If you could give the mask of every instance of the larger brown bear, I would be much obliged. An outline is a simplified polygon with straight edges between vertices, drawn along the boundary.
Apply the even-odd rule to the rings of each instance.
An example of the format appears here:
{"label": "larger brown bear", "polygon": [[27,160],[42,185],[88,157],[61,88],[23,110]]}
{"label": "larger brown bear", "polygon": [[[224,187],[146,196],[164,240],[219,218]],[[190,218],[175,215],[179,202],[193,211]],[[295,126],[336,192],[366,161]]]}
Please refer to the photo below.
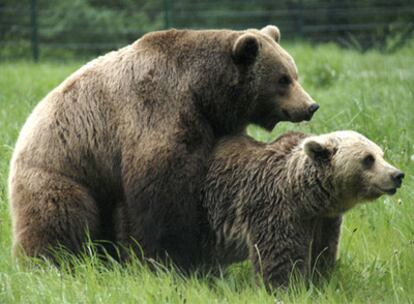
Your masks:
{"label": "larger brown bear", "polygon": [[306,277],[313,269],[323,274],[334,265],[340,233],[342,214],[357,204],[369,200],[375,199],[384,194],[394,194],[401,185],[404,174],[383,160],[383,153],[378,146],[358,133],[350,131],[341,131],[317,136],[312,136],[301,133],[288,133],[269,144],[260,143],[246,136],[237,136],[224,139],[218,143],[212,154],[211,162],[203,188],[203,205],[207,216],[205,234],[204,252],[207,264],[216,263],[224,265],[250,258],[257,274],[261,275],[267,285],[273,287],[286,286],[294,268]]}
{"label": "larger brown bear", "polygon": [[103,240],[134,247],[137,253],[144,252],[145,257],[162,259],[167,255],[185,269],[196,263],[199,253],[197,216],[200,182],[205,173],[206,161],[215,142],[222,136],[244,131],[248,123],[255,123],[269,130],[280,120],[294,121],[309,120],[318,107],[299,84],[296,67],[292,58],[279,46],[279,30],[272,25],[259,30],[234,31],[228,30],[209,30],[203,31],[173,30],[150,33],[128,46],[92,61],[73,74],[44,98],[34,110],[22,129],[12,158],[9,187],[14,236],[14,251],[20,248],[29,256],[50,256],[49,250],[60,244],[75,253],[80,251],[88,233],[92,240]]}

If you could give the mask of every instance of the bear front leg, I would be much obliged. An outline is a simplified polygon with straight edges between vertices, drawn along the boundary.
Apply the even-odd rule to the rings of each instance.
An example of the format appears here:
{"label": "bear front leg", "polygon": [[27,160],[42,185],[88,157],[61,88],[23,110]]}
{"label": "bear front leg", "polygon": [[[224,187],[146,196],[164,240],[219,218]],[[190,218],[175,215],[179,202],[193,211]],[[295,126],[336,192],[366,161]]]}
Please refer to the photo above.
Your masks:
{"label": "bear front leg", "polygon": [[161,262],[172,262],[185,272],[196,264],[199,254],[198,206],[200,187],[200,177],[204,171],[205,156],[199,151],[195,150],[190,153],[184,146],[173,142],[161,142],[162,137],[153,136],[157,141],[144,147],[139,146],[128,148],[123,157],[123,181],[125,196],[123,211],[119,212],[119,222],[124,223],[122,230],[118,235],[121,243],[127,248],[131,247],[137,255],[145,260],[155,260]]}
{"label": "bear front leg", "polygon": [[252,240],[249,250],[250,257],[257,275],[262,277],[265,285],[269,289],[282,287],[286,288],[291,278],[294,273],[298,274],[306,278],[307,274],[308,254],[308,246],[306,246],[306,235],[291,225],[287,225],[282,229],[274,229],[269,233],[268,229],[263,230],[250,240]]}
{"label": "bear front leg", "polygon": [[321,275],[326,275],[331,271],[335,264],[338,249],[342,220],[342,216],[338,216],[331,218],[319,218],[315,220],[313,232],[311,266],[313,271]]}

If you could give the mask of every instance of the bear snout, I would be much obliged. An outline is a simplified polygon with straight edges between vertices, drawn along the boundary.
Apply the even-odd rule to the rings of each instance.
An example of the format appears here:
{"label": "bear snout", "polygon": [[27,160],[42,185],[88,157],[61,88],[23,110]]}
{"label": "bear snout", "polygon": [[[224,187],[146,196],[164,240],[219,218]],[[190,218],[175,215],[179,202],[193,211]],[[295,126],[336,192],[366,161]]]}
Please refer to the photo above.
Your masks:
{"label": "bear snout", "polygon": [[401,187],[403,179],[405,175],[403,172],[397,169],[393,169],[389,174],[389,179],[384,180],[384,181],[381,187],[377,187],[381,190],[381,192],[391,195],[395,194],[397,191],[397,189]]}
{"label": "bear snout", "polygon": [[312,118],[314,114],[319,108],[320,107],[319,104],[315,103],[312,103],[306,110],[302,112],[302,116],[299,115],[298,121],[310,121]]}
{"label": "bear snout", "polygon": [[398,170],[397,170],[391,174],[391,179],[393,182],[396,188],[397,188],[401,187],[402,183],[402,181],[405,175],[402,171]]}
{"label": "bear snout", "polygon": [[318,110],[320,106],[316,103],[313,103],[308,109],[308,113],[309,113],[307,118],[304,120],[310,121],[313,116],[314,113]]}
{"label": "bear snout", "polygon": [[317,103],[313,103],[308,107],[303,109],[302,111],[298,110],[294,111],[290,111],[285,109],[282,109],[282,113],[284,117],[284,120],[292,121],[293,122],[310,121],[312,118],[314,114],[319,108],[320,107]]}
{"label": "bear snout", "polygon": [[312,114],[316,112],[318,110],[320,106],[317,104],[316,103],[312,104],[309,108],[309,112]]}

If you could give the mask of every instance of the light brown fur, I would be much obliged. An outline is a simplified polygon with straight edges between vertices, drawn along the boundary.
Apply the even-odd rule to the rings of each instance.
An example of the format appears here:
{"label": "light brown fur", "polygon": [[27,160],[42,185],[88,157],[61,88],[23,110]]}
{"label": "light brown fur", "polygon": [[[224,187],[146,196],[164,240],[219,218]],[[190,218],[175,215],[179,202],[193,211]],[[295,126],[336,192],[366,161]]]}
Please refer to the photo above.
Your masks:
{"label": "light brown fur", "polygon": [[[202,192],[203,212],[206,216],[204,230],[204,248],[206,263],[217,263],[223,266],[249,258],[252,262],[256,273],[261,276],[268,287],[286,286],[294,268],[306,277],[314,270],[323,274],[331,268],[335,262],[343,213],[357,204],[377,198],[385,193],[393,194],[402,183],[403,174],[385,161],[381,149],[375,144],[356,132],[345,131],[331,133],[319,136],[311,136],[294,132],[285,134],[270,144],[260,143],[246,136],[228,137],[220,141],[214,149]],[[373,156],[374,162],[366,162],[369,156]]]}

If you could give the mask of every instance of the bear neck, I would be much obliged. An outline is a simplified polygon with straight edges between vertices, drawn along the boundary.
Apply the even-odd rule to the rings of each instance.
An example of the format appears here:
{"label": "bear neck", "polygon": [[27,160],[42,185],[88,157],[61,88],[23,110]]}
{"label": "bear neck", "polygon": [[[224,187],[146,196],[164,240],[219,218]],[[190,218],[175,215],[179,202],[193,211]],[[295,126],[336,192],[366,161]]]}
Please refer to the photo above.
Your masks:
{"label": "bear neck", "polygon": [[[140,44],[160,55],[153,57],[157,60],[150,66],[161,67],[159,71],[151,71],[153,77],[158,76],[157,85],[170,86],[165,88],[164,96],[168,99],[178,95],[180,99],[174,105],[180,104],[184,107],[195,109],[211,127],[216,138],[226,135],[233,135],[243,132],[247,126],[254,110],[257,97],[257,76],[253,65],[236,65],[229,52],[232,48],[235,40],[242,33],[230,31],[202,31],[170,30],[148,34],[140,40]],[[188,47],[188,40],[192,41],[191,47]],[[171,102],[165,102],[166,107]],[[171,108],[168,113],[175,109]]]}
{"label": "bear neck", "polygon": [[198,111],[210,124],[216,138],[244,133],[250,121],[251,114],[254,110],[254,104],[256,103],[257,93],[252,84],[251,75],[251,71],[247,70],[244,73],[236,76],[238,82],[228,87],[223,87],[223,71],[216,71],[217,74],[207,80],[205,75],[203,81],[198,81],[198,85],[191,85],[192,101]]}
{"label": "bear neck", "polygon": [[292,209],[292,215],[296,216],[309,218],[323,216],[329,216],[333,213],[334,207],[338,205],[332,182],[331,169],[329,161],[314,161],[307,157],[303,150],[298,146],[283,158],[278,157],[277,153],[269,158],[269,164],[265,167],[274,168],[282,168],[275,176],[269,176],[265,178],[273,181],[273,189],[269,189],[267,194],[270,202],[276,202],[280,201],[280,204],[287,208]]}

